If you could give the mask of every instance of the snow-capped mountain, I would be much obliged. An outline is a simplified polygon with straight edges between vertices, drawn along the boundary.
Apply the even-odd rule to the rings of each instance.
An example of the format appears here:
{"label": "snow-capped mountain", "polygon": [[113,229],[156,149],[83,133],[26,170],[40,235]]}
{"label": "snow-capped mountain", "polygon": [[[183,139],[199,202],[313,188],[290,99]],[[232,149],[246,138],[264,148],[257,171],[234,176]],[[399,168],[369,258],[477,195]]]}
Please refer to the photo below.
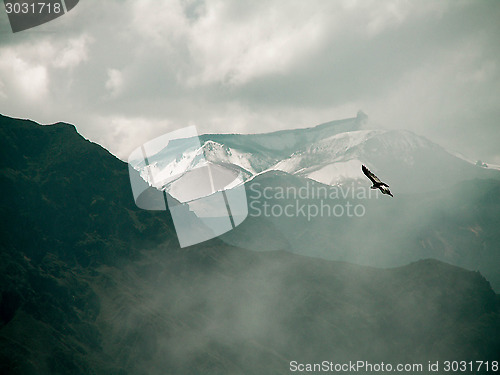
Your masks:
{"label": "snow-capped mountain", "polygon": [[[187,189],[193,189],[183,183],[180,177],[185,175],[186,171],[208,166],[220,166],[233,171],[238,181],[246,181],[263,172],[273,169],[276,164],[291,157],[296,152],[307,149],[311,144],[340,133],[359,129],[365,120],[367,116],[360,111],[356,118],[325,123],[312,128],[287,130],[261,134],[210,134],[193,137],[169,140],[164,148],[156,150],[145,158],[140,150],[129,158],[129,162],[151,186],[167,191],[174,197],[182,201]],[[188,192],[188,196],[194,195]]]}
{"label": "snow-capped mountain", "polygon": [[[224,242],[257,251],[287,249],[302,255],[338,260],[380,267],[393,267],[423,258],[434,257],[457,265],[480,270],[499,286],[500,280],[496,266],[499,260],[496,218],[498,214],[498,183],[500,171],[470,162],[452,154],[431,140],[406,130],[367,129],[359,117],[323,124],[317,127],[254,135],[228,134],[209,134],[194,138],[176,140],[169,145],[170,153],[165,149],[149,159],[150,170],[163,177],[167,183],[159,186],[181,202],[186,194],[199,193],[199,185],[186,178],[177,178],[184,175],[186,166],[193,168],[204,166],[222,167],[241,177],[239,183],[245,182],[249,215],[241,225],[220,237]],[[382,201],[350,195],[349,192],[369,190],[371,183],[361,171],[363,163],[390,186],[395,199],[384,197]],[[359,216],[321,214],[311,219],[300,215],[299,207],[346,207],[349,205],[362,207],[363,214]],[[308,191],[310,195],[298,198],[269,195],[263,200],[265,190],[279,192],[284,187],[293,191]],[[265,204],[279,210],[292,207],[292,215],[266,215],[261,209]],[[327,191],[340,193],[324,199],[314,195],[316,186],[332,185]],[[143,163],[141,172],[147,178],[148,172]],[[224,189],[231,188],[229,179]],[[188,208],[198,215],[192,206]]]}
{"label": "snow-capped mountain", "polygon": [[333,136],[337,134],[359,130],[366,120],[366,115],[359,110],[357,117],[343,120],[329,122],[310,128],[286,130],[261,134],[207,134],[200,137],[203,143],[204,152],[206,159],[213,163],[219,164],[230,165],[240,168],[243,173],[249,176],[253,176],[262,172],[274,169],[277,164],[291,157],[296,153],[307,149],[312,145],[322,140]]}
{"label": "snow-capped mountain", "polygon": [[[287,130],[262,134],[208,134],[200,136],[194,143],[192,138],[178,141],[148,160],[150,164],[147,171],[144,164],[135,166],[140,170],[143,177],[156,187],[167,190],[175,196],[175,191],[184,190],[176,187],[177,177],[182,176],[187,168],[194,168],[206,165],[217,165],[232,170],[243,181],[249,180],[260,174],[271,171],[281,171],[300,177],[311,179],[327,185],[360,184],[370,184],[361,171],[361,165],[365,164],[394,188],[396,192],[419,192],[442,188],[463,180],[479,177],[498,177],[498,171],[485,170],[451,154],[438,145],[423,137],[406,130],[360,130],[366,120],[366,115],[360,111],[357,117],[323,124],[311,128]],[[152,172],[161,178],[155,182],[148,179]]]}
{"label": "snow-capped mountain", "polygon": [[[359,130],[359,122],[351,118],[353,127],[336,132],[335,125],[330,129],[323,127],[320,132],[315,128],[295,130],[294,135],[297,140],[294,148],[288,146],[293,142],[288,142],[285,148],[273,132],[267,140],[263,133],[259,140],[268,147],[248,146],[244,143],[245,135],[226,135],[226,140],[215,136],[207,139],[204,145],[205,157],[212,163],[237,168],[244,172],[247,179],[264,172],[275,170],[314,180],[327,185],[360,184],[370,184],[360,169],[364,163],[399,192],[420,192],[443,188],[464,180],[476,178],[498,178],[498,171],[481,168],[453,155],[437,144],[408,130]],[[276,143],[274,150],[269,147],[273,143],[268,140],[274,139]]]}
{"label": "snow-capped mountain", "polygon": [[299,176],[308,178],[329,185],[340,185],[353,182],[367,182],[360,167],[363,163],[395,181],[403,180],[403,175],[408,175],[410,170],[416,174],[416,170],[433,168],[426,162],[430,157],[439,163],[452,163],[454,158],[436,144],[411,132],[402,130],[361,130],[341,133],[312,144],[307,148],[296,152],[292,156],[277,163],[272,169],[281,170]]}

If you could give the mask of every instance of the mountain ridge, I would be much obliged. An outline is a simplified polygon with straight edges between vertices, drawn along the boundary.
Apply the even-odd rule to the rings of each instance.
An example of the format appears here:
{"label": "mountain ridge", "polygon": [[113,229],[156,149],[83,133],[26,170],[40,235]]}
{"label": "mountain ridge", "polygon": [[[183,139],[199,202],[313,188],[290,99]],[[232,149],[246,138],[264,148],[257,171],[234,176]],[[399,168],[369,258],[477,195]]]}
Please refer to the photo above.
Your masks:
{"label": "mountain ridge", "polygon": [[[367,181],[360,168],[363,163],[376,173],[380,173],[398,192],[415,192],[419,190],[431,192],[467,179],[478,178],[489,178],[500,179],[500,173],[495,170],[478,167],[452,154],[431,140],[407,130],[366,129],[366,115],[359,115],[355,118],[335,121],[308,128],[284,130],[276,132],[256,134],[206,134],[198,136],[201,142],[194,159],[190,148],[185,154],[179,149],[180,160],[192,160],[194,169],[202,156],[209,163],[222,166],[241,174],[242,180],[249,180],[262,173],[273,170],[280,170],[332,186],[348,185],[352,183],[362,184]],[[182,174],[183,164],[172,160],[171,151],[168,147],[151,158],[152,162],[147,168],[154,170],[156,174]],[[146,180],[150,174],[143,165],[139,170]],[[157,188],[172,191],[176,189],[159,184]],[[432,181],[432,183],[420,183],[423,181]]]}
{"label": "mountain ridge", "polygon": [[26,128],[20,123],[0,117],[1,147],[0,179],[3,193],[0,199],[1,237],[0,250],[0,372],[11,374],[165,374],[271,374],[287,372],[290,360],[310,361],[359,359],[393,361],[423,361],[454,357],[492,361],[500,351],[500,315],[497,296],[482,275],[435,261],[422,261],[399,269],[387,270],[294,255],[287,251],[257,252],[226,245],[222,239],[215,239],[184,249],[179,248],[168,212],[155,213],[136,209],[130,189],[127,166],[100,147],[66,130],[35,125]]}

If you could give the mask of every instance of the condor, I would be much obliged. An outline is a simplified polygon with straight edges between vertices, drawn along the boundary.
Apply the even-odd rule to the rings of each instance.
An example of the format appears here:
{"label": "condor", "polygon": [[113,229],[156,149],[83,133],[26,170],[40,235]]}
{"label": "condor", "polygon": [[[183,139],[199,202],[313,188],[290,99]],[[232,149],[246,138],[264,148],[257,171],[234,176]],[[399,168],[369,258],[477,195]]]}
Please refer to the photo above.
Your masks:
{"label": "condor", "polygon": [[362,165],[362,170],[365,175],[371,180],[372,184],[371,189],[378,189],[384,194],[390,195],[392,198],[393,196],[389,189],[389,185],[383,182],[375,175],[364,165]]}

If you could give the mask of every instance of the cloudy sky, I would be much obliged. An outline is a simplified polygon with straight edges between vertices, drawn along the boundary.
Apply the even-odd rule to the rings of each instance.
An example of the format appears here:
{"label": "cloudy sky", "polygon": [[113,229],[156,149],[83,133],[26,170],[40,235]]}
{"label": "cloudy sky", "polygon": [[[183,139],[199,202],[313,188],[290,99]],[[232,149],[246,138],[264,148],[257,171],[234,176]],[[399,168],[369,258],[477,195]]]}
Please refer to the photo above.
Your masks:
{"label": "cloudy sky", "polygon": [[138,145],[156,136],[189,125],[197,125],[199,132],[260,132],[310,126],[332,120],[353,117],[360,108],[370,117],[368,127],[409,129],[469,158],[500,163],[500,1],[368,1],[343,0],[293,1],[105,0],[81,0],[77,7],[64,16],[36,28],[12,34],[5,11],[0,13],[0,113],[47,123],[62,121],[73,123],[83,136],[102,145],[123,159]]}

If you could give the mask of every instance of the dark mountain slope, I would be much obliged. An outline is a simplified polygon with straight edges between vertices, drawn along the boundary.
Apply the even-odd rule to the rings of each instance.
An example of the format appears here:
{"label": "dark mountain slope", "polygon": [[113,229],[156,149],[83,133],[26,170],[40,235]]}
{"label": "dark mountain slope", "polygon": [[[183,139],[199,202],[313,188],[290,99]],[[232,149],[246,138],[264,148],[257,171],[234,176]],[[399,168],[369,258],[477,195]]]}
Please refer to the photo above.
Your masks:
{"label": "dark mountain slope", "polygon": [[69,124],[40,126],[31,122],[0,117],[1,182],[0,215],[1,219],[0,306],[0,374],[265,374],[288,373],[289,361],[333,360],[372,360],[422,362],[433,359],[496,359],[500,353],[499,300],[482,275],[432,260],[419,262],[398,269],[384,270],[297,256],[283,251],[259,253],[232,247],[217,239],[185,249],[179,249],[168,213],[142,211],[135,208],[129,185],[126,165],[98,146],[82,139]]}
{"label": "dark mountain slope", "polygon": [[55,253],[66,262],[87,264],[94,261],[110,260],[119,255],[126,255],[131,249],[130,242],[150,240],[154,242],[166,237],[168,232],[171,237],[169,213],[152,214],[136,208],[133,200],[126,165],[100,146],[83,139],[72,125],[61,123],[48,126],[40,126],[30,121],[10,119],[2,116],[0,120],[1,153],[0,158],[2,193],[0,198],[2,243],[6,248],[15,252],[19,250],[35,262],[41,261],[47,252]]}
{"label": "dark mountain slope", "polygon": [[117,264],[125,259],[133,258],[139,244],[146,246],[173,238],[169,213],[152,213],[137,209],[133,201],[126,165],[101,147],[83,139],[72,125],[60,123],[48,126],[41,126],[30,121],[13,119],[0,116],[0,181],[2,188],[0,199],[0,283],[1,287],[0,324],[5,325],[2,329],[2,363],[9,368],[17,368],[19,373],[54,373],[59,366],[62,373],[87,373],[88,352],[98,351],[99,333],[92,324],[99,312],[99,299],[82,277],[82,273],[90,272],[97,263]]}

